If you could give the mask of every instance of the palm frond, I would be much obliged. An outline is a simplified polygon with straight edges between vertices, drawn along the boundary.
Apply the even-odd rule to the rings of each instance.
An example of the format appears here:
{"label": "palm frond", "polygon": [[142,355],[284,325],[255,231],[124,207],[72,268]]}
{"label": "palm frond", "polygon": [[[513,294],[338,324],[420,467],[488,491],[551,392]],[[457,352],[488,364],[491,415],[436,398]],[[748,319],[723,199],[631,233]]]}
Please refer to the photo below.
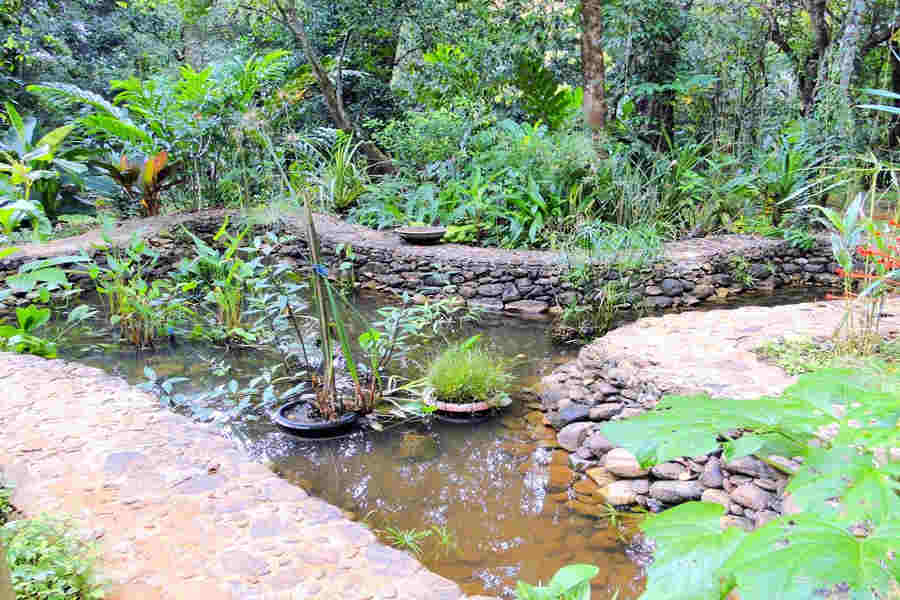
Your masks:
{"label": "palm frond", "polygon": [[128,142],[132,144],[138,144],[142,143],[149,144],[153,143],[152,137],[145,131],[139,127],[129,122],[123,120],[112,115],[104,114],[93,114],[78,120],[85,126],[89,133],[104,133]]}
{"label": "palm frond", "polygon": [[123,109],[114,105],[98,94],[71,84],[56,82],[28,85],[25,90],[44,99],[60,108],[71,108],[81,104],[89,105],[97,110],[121,119],[127,117]]}

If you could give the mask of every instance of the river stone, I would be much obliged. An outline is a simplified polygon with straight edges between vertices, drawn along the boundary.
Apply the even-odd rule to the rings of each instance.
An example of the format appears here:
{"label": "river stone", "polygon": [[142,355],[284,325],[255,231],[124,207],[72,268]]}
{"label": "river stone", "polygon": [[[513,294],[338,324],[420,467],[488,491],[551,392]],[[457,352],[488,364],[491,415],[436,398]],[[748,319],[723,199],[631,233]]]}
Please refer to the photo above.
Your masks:
{"label": "river stone", "polygon": [[578,494],[588,496],[595,495],[600,488],[591,478],[585,478],[578,481],[573,487],[574,491]]}
{"label": "river stone", "polygon": [[705,299],[711,296],[715,293],[715,289],[711,285],[705,284],[696,285],[692,293],[693,296],[701,300]]}
{"label": "river stone", "polygon": [[648,479],[634,479],[630,481],[632,490],[637,494],[649,494],[649,489],[650,483]]}
{"label": "river stone", "polygon": [[728,494],[722,490],[709,488],[703,491],[700,501],[721,504],[727,511],[731,504],[731,500]]}
{"label": "river stone", "polygon": [[758,528],[762,527],[773,520],[777,519],[779,517],[778,513],[771,510],[762,510],[758,512],[754,518],[754,526]]}
{"label": "river stone", "polygon": [[503,292],[504,286],[501,284],[486,284],[478,286],[477,291],[479,295],[489,297],[495,297],[500,296]]}
{"label": "river stone", "polygon": [[668,278],[661,281],[661,288],[665,295],[670,296],[676,296],[681,294],[684,290],[684,285],[679,281],[675,279]]}
{"label": "river stone", "polygon": [[663,289],[654,285],[650,285],[645,288],[645,296],[659,296],[663,294]]}
{"label": "river stone", "polygon": [[714,488],[721,488],[724,480],[724,476],[721,470],[719,458],[711,456],[704,466],[703,472],[700,476],[699,480],[705,487]]}
{"label": "river stone", "polygon": [[594,393],[598,395],[609,396],[617,394],[619,392],[618,388],[606,381],[600,380],[590,384],[591,389]]}
{"label": "river stone", "polygon": [[742,506],[756,510],[762,510],[767,508],[772,498],[771,494],[752,484],[744,484],[735,488],[730,494],[731,499]]}
{"label": "river stone", "polygon": [[624,405],[621,403],[603,403],[591,408],[589,412],[589,418],[593,421],[604,421],[609,420],[614,416],[621,413]]}
{"label": "river stone", "polygon": [[565,504],[569,509],[586,516],[595,517],[601,517],[605,512],[606,508],[598,505],[589,504],[575,500],[570,500]]}
{"label": "river stone", "polygon": [[668,504],[675,504],[691,500],[699,500],[704,490],[703,486],[697,481],[656,481],[650,487],[650,495],[654,498]]}
{"label": "river stone", "polygon": [[585,405],[577,403],[571,403],[563,407],[558,412],[551,414],[548,418],[553,426],[560,429],[571,423],[582,421],[587,421],[589,418],[589,408]]}
{"label": "river stone", "polygon": [[[588,436],[594,423],[581,421],[567,425],[560,430],[557,436],[557,440],[561,447],[571,452],[575,452]],[[581,458],[590,458],[584,456]]]}
{"label": "river stone", "polygon": [[666,462],[655,465],[651,469],[651,474],[660,479],[673,480],[683,479],[682,475],[688,474],[688,470],[681,464],[673,462]]}
{"label": "river stone", "polygon": [[594,467],[586,470],[586,475],[592,479],[596,483],[598,487],[602,487],[617,480],[616,478],[603,467]]}
{"label": "river stone", "polygon": [[519,300],[514,302],[510,302],[505,305],[505,310],[512,312],[528,314],[538,314],[546,312],[549,308],[549,304],[545,302],[533,300]]}
{"label": "river stone", "polygon": [[547,485],[548,489],[552,492],[556,492],[566,490],[575,479],[576,473],[567,467],[558,465],[550,465],[548,470],[549,474]]}
{"label": "river stone", "polygon": [[738,527],[746,531],[752,531],[753,525],[749,519],[743,517],[731,515],[725,515],[720,518],[720,527],[724,530],[730,527]]}
{"label": "river stone", "polygon": [[613,482],[599,489],[599,495],[603,498],[605,503],[616,506],[621,505],[627,505],[634,504],[637,498],[630,481],[614,481]]}
{"label": "river stone", "polygon": [[595,456],[601,456],[613,449],[615,445],[599,432],[595,431],[588,436],[584,444],[593,452]]}
{"label": "river stone", "polygon": [[606,454],[604,460],[604,465],[609,472],[617,476],[628,478],[632,478],[641,477],[648,474],[648,470],[641,468],[635,456],[623,448],[615,448]]}
{"label": "river stone", "polygon": [[733,473],[737,473],[753,477],[763,477],[773,479],[777,476],[777,472],[757,458],[753,456],[744,456],[725,463],[724,468]]}

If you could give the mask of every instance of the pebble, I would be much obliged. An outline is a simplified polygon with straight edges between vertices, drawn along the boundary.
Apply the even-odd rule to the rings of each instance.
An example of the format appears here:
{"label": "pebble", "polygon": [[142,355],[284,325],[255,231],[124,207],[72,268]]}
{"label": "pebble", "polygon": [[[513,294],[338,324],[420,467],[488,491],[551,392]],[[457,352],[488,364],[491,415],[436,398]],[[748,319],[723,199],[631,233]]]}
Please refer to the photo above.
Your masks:
{"label": "pebble", "polygon": [[662,502],[669,504],[675,504],[691,500],[699,500],[704,490],[703,486],[698,481],[657,481],[650,485],[650,495],[654,498]]}

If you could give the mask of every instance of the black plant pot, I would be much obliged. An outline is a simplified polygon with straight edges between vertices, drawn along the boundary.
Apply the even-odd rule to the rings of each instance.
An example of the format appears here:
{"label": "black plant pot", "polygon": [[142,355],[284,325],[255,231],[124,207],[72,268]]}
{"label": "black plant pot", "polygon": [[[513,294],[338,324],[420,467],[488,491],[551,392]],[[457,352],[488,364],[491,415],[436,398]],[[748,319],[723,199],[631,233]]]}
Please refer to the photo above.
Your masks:
{"label": "black plant pot", "polygon": [[[353,412],[347,412],[331,422],[308,416],[309,404],[304,400],[289,402],[280,407],[272,418],[277,425],[293,434],[303,438],[312,439],[331,439],[346,435],[354,430],[360,414]],[[288,413],[299,409],[299,415],[295,414],[289,417]]]}

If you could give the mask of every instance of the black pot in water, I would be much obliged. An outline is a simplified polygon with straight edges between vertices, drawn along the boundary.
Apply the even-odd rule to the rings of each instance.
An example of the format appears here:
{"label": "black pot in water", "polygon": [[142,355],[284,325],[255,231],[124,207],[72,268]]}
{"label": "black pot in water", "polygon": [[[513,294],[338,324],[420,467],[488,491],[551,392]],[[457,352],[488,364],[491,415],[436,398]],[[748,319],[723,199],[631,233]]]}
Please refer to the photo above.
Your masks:
{"label": "black pot in water", "polygon": [[327,421],[317,417],[313,417],[309,415],[310,404],[304,400],[299,400],[286,403],[278,409],[272,418],[277,425],[289,432],[300,437],[311,439],[330,439],[351,433],[356,426],[359,414],[355,412],[348,412],[331,421]]}

